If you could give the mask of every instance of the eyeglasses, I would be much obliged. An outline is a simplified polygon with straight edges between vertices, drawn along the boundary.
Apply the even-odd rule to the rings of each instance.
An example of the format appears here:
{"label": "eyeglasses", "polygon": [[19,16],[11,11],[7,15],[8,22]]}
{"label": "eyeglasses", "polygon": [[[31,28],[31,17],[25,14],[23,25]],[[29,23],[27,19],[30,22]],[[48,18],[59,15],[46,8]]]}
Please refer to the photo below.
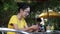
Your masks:
{"label": "eyeglasses", "polygon": [[25,11],[23,12],[30,13],[30,11],[29,11]]}

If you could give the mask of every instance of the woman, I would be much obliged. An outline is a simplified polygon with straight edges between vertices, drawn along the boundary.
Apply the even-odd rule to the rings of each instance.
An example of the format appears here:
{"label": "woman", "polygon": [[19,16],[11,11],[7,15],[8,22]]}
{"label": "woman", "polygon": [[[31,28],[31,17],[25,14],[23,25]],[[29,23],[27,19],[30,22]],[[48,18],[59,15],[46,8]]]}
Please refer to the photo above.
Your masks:
{"label": "woman", "polygon": [[[27,31],[31,29],[33,26],[32,27],[28,27],[26,22],[24,18],[26,18],[27,15],[28,17],[30,10],[30,6],[24,3],[20,3],[18,10],[18,14],[17,15],[13,15],[10,19],[9,23],[8,24],[8,28],[12,29],[21,30]],[[13,32],[7,32],[7,34],[17,34],[19,33]]]}

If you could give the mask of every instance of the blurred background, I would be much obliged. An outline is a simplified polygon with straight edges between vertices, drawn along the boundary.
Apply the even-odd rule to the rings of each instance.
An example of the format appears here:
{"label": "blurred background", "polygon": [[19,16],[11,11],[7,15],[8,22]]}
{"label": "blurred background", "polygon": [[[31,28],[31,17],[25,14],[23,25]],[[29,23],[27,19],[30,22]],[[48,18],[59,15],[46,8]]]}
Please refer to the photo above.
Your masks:
{"label": "blurred background", "polygon": [[[17,14],[17,9],[18,9],[18,6],[17,5],[18,3],[22,3],[23,2],[23,3],[26,3],[31,5],[31,12],[29,16],[27,16],[26,21],[29,25],[30,26],[36,23],[36,21],[35,18],[37,18],[38,15],[40,15],[41,13],[44,13],[47,12],[49,14],[49,12],[47,11],[52,10],[53,14],[51,13],[54,17],[50,17],[50,16],[49,17],[42,16],[44,18],[44,21],[45,21],[45,27],[48,24],[48,20],[47,19],[49,18],[49,23],[51,27],[53,25],[54,26],[54,30],[60,30],[60,0],[0,0],[0,27],[7,27],[9,20],[12,15]],[[58,14],[58,16],[55,16],[53,14]],[[56,13],[54,13],[55,11]]]}

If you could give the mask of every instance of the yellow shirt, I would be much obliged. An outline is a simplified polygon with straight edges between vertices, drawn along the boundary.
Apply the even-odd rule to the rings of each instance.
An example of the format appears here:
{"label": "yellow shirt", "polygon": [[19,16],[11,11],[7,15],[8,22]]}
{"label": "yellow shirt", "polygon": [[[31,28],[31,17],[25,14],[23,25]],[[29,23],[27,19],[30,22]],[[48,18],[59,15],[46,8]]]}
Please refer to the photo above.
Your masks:
{"label": "yellow shirt", "polygon": [[[18,15],[13,15],[10,20],[8,26],[8,28],[13,29],[13,25],[11,24],[17,24],[19,29],[25,29],[23,28],[27,25],[25,19],[23,17],[20,21],[17,16]],[[17,34],[14,32],[7,32],[7,34]]]}

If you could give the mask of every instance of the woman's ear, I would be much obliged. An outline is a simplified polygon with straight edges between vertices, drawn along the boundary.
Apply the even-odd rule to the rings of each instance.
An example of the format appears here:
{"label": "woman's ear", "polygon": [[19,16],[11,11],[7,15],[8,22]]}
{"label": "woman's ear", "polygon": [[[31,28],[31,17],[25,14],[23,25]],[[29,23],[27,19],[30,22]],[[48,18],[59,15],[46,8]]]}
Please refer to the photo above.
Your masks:
{"label": "woman's ear", "polygon": [[23,13],[24,10],[22,9],[20,9],[20,13]]}

